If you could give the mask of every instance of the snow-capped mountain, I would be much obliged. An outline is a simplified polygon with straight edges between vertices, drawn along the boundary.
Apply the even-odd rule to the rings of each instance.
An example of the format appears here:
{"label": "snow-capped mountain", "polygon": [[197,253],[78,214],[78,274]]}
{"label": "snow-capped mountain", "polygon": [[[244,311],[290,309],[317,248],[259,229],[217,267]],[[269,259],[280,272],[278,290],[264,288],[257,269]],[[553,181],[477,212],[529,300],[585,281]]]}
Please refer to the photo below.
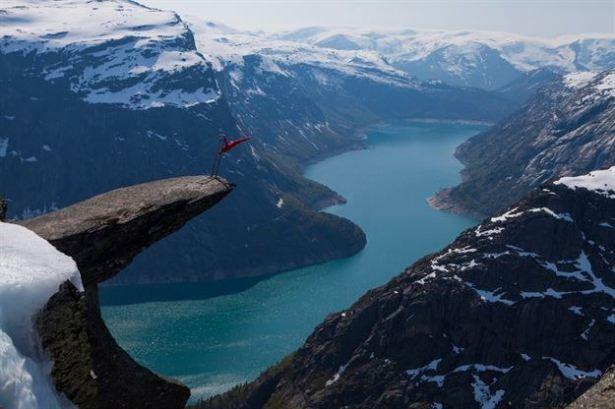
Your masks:
{"label": "snow-capped mountain", "polygon": [[359,52],[370,52],[387,61],[391,66],[423,80],[435,79],[445,81],[451,84],[496,89],[515,79],[521,73],[547,67],[557,71],[565,72],[608,69],[615,66],[615,34],[565,36],[547,39],[522,36],[508,33],[467,31],[407,30],[383,30],[343,29],[312,27],[275,35],[276,38],[312,45],[323,48]]}
{"label": "snow-capped mountain", "polygon": [[197,48],[213,65],[219,84],[240,126],[251,133],[262,135],[262,140],[270,150],[302,160],[339,150],[355,132],[355,128],[383,118],[404,117],[493,120],[511,111],[515,105],[497,95],[477,90],[461,89],[438,83],[424,82],[392,66],[382,57],[370,50],[335,50],[259,33],[240,31],[195,17],[189,17],[187,21],[195,36]]}
{"label": "snow-capped mountain", "polygon": [[435,202],[440,207],[480,215],[491,214],[509,205],[533,188],[555,177],[583,174],[592,169],[615,165],[615,70],[610,70],[598,74],[593,72],[580,72],[568,74],[540,90],[523,109],[485,132],[470,139],[458,148],[457,155],[466,166],[464,181],[456,187],[442,191],[437,196]]}
{"label": "snow-capped mountain", "polygon": [[[323,69],[332,70],[350,76],[369,79],[376,82],[387,83],[407,87],[419,87],[419,83],[406,73],[395,68],[386,62],[381,56],[368,50],[351,51],[332,49],[326,49],[307,43],[300,43],[265,35],[261,33],[243,32],[231,29],[223,25],[205,21],[199,18],[194,17],[186,19],[195,35],[197,47],[213,64],[216,69],[220,70],[231,65],[241,65],[245,56],[256,55],[261,57],[261,71],[284,75],[291,75],[286,68],[302,64]],[[326,84],[328,79],[320,76],[319,81]]]}
{"label": "snow-capped mountain", "polygon": [[[221,207],[225,209],[198,220],[135,263],[122,279],[126,281],[197,280],[272,273],[357,252],[366,240],[358,228],[346,220],[316,213],[316,208],[342,200],[330,190],[301,176],[302,164],[361,144],[362,135],[356,131],[375,121],[397,118],[428,118],[494,121],[511,112],[517,105],[498,93],[420,80],[391,63],[385,55],[368,48],[357,50],[325,48],[299,36],[250,33],[189,18],[187,23],[175,13],[148,8],[128,0],[60,0],[56,1],[10,0],[0,3],[0,186],[10,202],[10,216],[30,217],[114,188],[165,177],[208,172],[221,130],[232,136],[247,132],[255,137],[224,162],[222,172],[241,187]],[[179,248],[192,255],[177,262],[176,257]],[[162,278],[151,273],[153,264],[166,275]],[[228,237],[221,248],[214,237]]]}
{"label": "snow-capped mountain", "polygon": [[[12,0],[0,3],[0,192],[9,202],[9,217],[25,218],[52,210],[118,187],[174,176],[208,173],[218,144],[218,133],[224,130],[231,138],[239,135],[238,124],[216,81],[216,74],[195,46],[192,32],[176,14],[148,8],[127,0],[90,1],[86,0],[34,1]],[[136,261],[132,269],[124,275],[126,282],[205,280],[231,275],[264,274],[348,255],[359,250],[365,239],[359,228],[350,222],[330,215],[318,215],[311,206],[314,202],[338,200],[327,188],[303,178],[295,169],[263,152],[257,137],[232,153],[222,165],[222,172],[242,187],[225,204],[225,210],[196,220],[188,227]],[[177,258],[179,248],[190,257]],[[223,246],[218,245],[218,237],[225,237]],[[284,206],[276,206],[283,196]]]}
{"label": "snow-capped mountain", "polygon": [[[72,90],[87,102],[121,104],[138,110],[167,105],[189,107],[197,104],[215,102],[220,96],[206,61],[194,48],[194,40],[192,34],[177,14],[148,8],[132,2],[119,0],[97,1],[67,0],[56,1],[16,0],[6,0],[0,6],[0,54],[18,54],[31,58],[33,69],[39,69],[46,80],[53,82],[67,82]],[[199,76],[201,81],[190,82]]]}

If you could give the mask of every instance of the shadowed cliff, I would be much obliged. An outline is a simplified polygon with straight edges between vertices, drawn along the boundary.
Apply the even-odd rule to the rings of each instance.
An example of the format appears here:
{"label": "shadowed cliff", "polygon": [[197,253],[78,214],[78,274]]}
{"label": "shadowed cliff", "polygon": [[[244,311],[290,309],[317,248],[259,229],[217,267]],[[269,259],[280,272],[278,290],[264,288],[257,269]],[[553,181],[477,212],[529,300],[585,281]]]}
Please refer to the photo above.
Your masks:
{"label": "shadowed cliff", "polygon": [[81,409],[142,408],[183,408],[190,395],[189,389],[178,382],[163,378],[138,364],[116,343],[101,317],[98,299],[98,284],[114,276],[130,263],[135,256],[147,247],[179,229],[191,219],[212,207],[233,190],[233,185],[222,179],[205,176],[192,176],[161,180],[123,188],[102,194],[57,211],[19,223],[45,238],[59,250],[73,258],[80,270],[86,292],[80,292],[69,282],[64,283],[38,316],[36,323],[41,344],[53,363],[51,373],[56,389]]}

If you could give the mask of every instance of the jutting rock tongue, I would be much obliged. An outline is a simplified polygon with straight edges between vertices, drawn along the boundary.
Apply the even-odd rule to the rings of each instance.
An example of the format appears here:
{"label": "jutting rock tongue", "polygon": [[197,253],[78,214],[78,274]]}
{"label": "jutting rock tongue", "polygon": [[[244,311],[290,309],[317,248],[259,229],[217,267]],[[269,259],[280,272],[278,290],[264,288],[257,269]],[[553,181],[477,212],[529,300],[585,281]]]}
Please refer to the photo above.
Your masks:
{"label": "jutting rock tongue", "polygon": [[[58,290],[58,286],[64,279],[54,283],[53,290],[46,294],[39,307],[48,302],[36,321],[41,344],[54,362],[51,372],[55,388],[81,409],[122,408],[132,409],[147,408],[182,409],[190,395],[189,389],[177,382],[166,379],[137,364],[115,341],[102,320],[99,307],[97,285],[116,274],[131,262],[134,257],[148,246],[179,229],[188,221],[216,204],[232,190],[233,185],[220,178],[204,176],[190,176],[157,181],[115,190],[40,217],[19,222],[46,239],[59,250],[73,258],[79,267],[85,291],[67,281]],[[10,225],[24,230],[22,226]]]}
{"label": "jutting rock tongue", "polygon": [[130,263],[136,255],[152,244],[179,229],[189,220],[216,204],[232,190],[233,185],[223,179],[206,176],[191,176],[160,180],[110,191],[51,213],[21,222],[21,224],[45,238],[62,252],[71,256],[77,262],[85,286],[105,281],[118,273]]}

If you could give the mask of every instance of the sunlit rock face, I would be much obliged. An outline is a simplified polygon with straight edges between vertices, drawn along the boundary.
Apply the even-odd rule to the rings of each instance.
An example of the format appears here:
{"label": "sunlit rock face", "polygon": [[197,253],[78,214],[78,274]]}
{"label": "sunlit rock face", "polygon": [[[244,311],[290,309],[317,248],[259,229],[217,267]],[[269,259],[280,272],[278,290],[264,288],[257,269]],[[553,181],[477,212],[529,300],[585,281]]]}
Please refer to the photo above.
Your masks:
{"label": "sunlit rock face", "polygon": [[593,170],[615,165],[615,71],[610,70],[599,73],[584,72],[569,74],[554,81],[540,90],[521,110],[459,146],[455,154],[465,165],[463,183],[450,189],[445,189],[436,195],[434,203],[439,208],[482,216],[500,211],[522,197],[526,193],[553,178],[581,175]]}

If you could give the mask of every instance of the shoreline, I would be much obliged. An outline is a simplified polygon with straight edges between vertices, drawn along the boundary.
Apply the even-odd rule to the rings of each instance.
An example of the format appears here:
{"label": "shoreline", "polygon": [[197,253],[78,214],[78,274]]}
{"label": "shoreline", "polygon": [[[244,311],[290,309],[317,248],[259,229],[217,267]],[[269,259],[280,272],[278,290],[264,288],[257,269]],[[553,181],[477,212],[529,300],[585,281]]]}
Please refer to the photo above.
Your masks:
{"label": "shoreline", "polygon": [[[427,118],[390,118],[374,120],[357,126],[350,132],[352,137],[347,144],[341,145],[337,148],[315,156],[299,164],[299,170],[304,178],[307,168],[320,162],[349,152],[367,149],[367,136],[369,132],[380,127],[392,126],[396,124],[427,123],[440,123],[474,125],[487,125],[489,122],[466,120]],[[276,275],[303,268],[320,265],[332,261],[352,257],[363,250],[364,246],[350,254],[339,257],[327,257],[315,259],[308,263],[292,263],[286,266],[276,266],[270,265],[260,269],[256,272],[238,277],[228,277],[210,280],[199,280],[197,275],[194,280],[151,281],[134,283],[121,283],[108,282],[100,286],[105,288],[157,285],[191,283],[199,284],[211,282],[218,283],[229,280],[255,279],[259,278],[266,279]],[[442,211],[464,216],[479,220],[483,218],[469,213],[462,207],[458,207],[438,196],[442,191],[449,188],[444,188],[425,199],[431,208],[437,211]],[[344,196],[325,184],[306,177],[311,181],[326,187],[332,193],[331,197],[319,201],[311,208],[316,212],[322,212],[326,213],[326,209],[332,206],[347,204],[347,200]],[[347,219],[364,233],[363,228],[352,220]]]}

